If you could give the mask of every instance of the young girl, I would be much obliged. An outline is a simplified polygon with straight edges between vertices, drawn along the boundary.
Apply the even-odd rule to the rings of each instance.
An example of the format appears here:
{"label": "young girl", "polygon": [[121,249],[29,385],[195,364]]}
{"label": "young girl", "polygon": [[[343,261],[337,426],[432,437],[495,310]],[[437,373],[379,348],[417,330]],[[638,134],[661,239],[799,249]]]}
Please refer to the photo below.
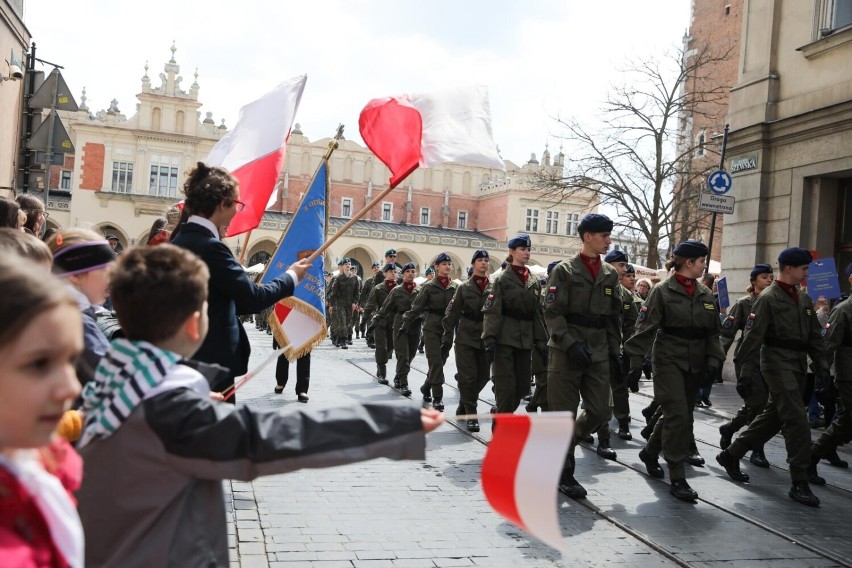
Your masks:
{"label": "young girl", "polygon": [[84,385],[93,379],[96,368],[101,358],[107,351],[108,341],[98,326],[95,313],[95,306],[103,305],[108,293],[108,272],[115,259],[115,254],[107,241],[95,232],[85,229],[73,228],[60,231],[50,238],[48,245],[54,257],[53,272],[68,283],[68,288],[77,300],[79,308],[83,315],[83,326],[85,347],[82,355],[77,362],[76,370],[79,381]]}
{"label": "young girl", "polygon": [[81,320],[76,301],[64,286],[41,266],[10,254],[0,260],[0,373],[0,528],[0,565],[22,567],[83,567],[83,532],[71,493],[80,486],[82,461],[69,444],[53,435],[59,419],[80,391],[73,364],[83,345]]}

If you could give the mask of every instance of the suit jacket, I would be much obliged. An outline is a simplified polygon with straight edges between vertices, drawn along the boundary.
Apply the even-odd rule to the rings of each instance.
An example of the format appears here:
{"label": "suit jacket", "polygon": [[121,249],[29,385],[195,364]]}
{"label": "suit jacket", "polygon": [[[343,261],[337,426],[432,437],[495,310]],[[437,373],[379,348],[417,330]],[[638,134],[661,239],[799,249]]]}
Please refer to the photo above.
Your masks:
{"label": "suit jacket", "polygon": [[[203,226],[193,223],[184,223],[172,243],[196,254],[208,267],[210,273],[208,303],[209,329],[207,337],[193,359],[207,363],[215,363],[230,369],[230,378],[246,374],[250,350],[250,345],[245,331],[237,318],[237,314],[256,313],[293,294],[295,286],[292,278],[287,274],[264,285],[257,285],[250,280],[227,246]],[[215,391],[221,385],[210,385]]]}

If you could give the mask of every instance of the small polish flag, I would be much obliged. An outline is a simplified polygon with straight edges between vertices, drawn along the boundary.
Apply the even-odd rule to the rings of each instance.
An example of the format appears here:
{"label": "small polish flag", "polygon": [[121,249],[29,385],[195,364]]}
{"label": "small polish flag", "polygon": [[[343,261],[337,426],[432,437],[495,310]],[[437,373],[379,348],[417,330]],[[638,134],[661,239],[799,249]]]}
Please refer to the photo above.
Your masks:
{"label": "small polish flag", "polygon": [[487,499],[496,512],[537,539],[559,550],[564,551],[564,541],[560,529],[557,504],[558,484],[573,433],[573,414],[569,412],[550,412],[532,415],[495,414],[496,427],[482,465],[481,476],[483,490]]}
{"label": "small polish flag", "polygon": [[233,219],[227,231],[228,238],[252,230],[258,226],[272,196],[284,159],[286,141],[289,135],[307,79],[305,74],[285,81],[263,96],[241,108],[238,121],[234,129],[226,134],[211,150],[206,161],[207,165],[225,167],[240,183],[240,201],[246,205]]}
{"label": "small polish flag", "polygon": [[492,132],[488,92],[486,86],[452,88],[427,94],[407,94],[370,100],[362,111],[359,120],[360,134],[369,148],[391,171],[390,185],[395,187],[419,166],[431,166],[451,162],[476,165],[504,171],[505,166],[497,151]]}

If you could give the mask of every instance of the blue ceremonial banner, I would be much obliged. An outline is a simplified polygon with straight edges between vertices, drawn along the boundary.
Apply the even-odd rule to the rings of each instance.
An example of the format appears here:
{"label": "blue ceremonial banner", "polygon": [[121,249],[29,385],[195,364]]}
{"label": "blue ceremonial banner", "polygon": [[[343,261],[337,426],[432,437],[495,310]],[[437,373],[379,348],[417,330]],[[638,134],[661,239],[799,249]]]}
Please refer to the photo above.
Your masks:
{"label": "blue ceremonial banner", "polygon": [[717,293],[720,307],[726,309],[730,307],[730,301],[726,277],[722,277],[716,281]]}
{"label": "blue ceremonial banner", "polygon": [[815,301],[822,295],[828,300],[841,298],[841,294],[835,262],[833,258],[815,259],[809,266],[809,273],[807,279],[807,291],[809,296]]}
{"label": "blue ceremonial banner", "polygon": [[[284,354],[291,362],[310,352],[313,347],[325,339],[327,332],[325,306],[324,258],[321,254],[313,262],[311,267],[296,288],[293,295],[278,302],[269,318],[269,322],[277,342],[284,350]],[[260,282],[266,283],[282,275],[292,263],[309,256],[325,242],[326,200],[328,188],[328,162],[323,158],[309,187],[267,266]]]}

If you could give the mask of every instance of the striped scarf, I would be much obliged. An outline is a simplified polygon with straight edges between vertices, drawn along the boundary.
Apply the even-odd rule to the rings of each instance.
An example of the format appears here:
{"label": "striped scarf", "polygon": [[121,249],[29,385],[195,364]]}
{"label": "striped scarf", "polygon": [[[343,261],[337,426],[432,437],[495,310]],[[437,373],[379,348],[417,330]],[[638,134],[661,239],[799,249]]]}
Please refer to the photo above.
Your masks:
{"label": "striped scarf", "polygon": [[176,354],[159,348],[150,343],[119,338],[112,341],[109,349],[100,362],[96,371],[94,380],[87,384],[83,392],[83,411],[85,418],[83,433],[77,447],[81,448],[94,439],[107,437],[115,432],[145,398],[146,394],[158,386],[174,366],[178,364],[180,357]]}

